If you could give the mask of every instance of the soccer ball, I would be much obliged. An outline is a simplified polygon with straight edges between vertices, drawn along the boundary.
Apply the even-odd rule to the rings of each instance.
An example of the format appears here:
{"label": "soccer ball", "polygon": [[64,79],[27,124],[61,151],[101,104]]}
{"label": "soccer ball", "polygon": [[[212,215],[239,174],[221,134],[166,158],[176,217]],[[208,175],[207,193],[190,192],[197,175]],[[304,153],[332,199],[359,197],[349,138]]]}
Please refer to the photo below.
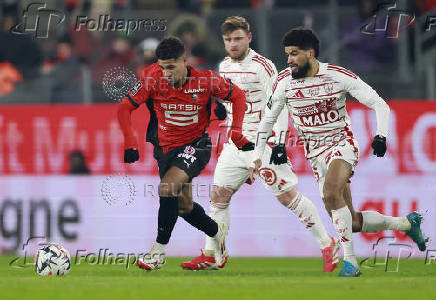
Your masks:
{"label": "soccer ball", "polygon": [[71,265],[71,261],[69,252],[65,248],[60,245],[56,244],[48,244],[38,250],[35,255],[35,270],[38,275],[45,276],[50,276],[54,275],[57,276],[65,275],[69,272]]}

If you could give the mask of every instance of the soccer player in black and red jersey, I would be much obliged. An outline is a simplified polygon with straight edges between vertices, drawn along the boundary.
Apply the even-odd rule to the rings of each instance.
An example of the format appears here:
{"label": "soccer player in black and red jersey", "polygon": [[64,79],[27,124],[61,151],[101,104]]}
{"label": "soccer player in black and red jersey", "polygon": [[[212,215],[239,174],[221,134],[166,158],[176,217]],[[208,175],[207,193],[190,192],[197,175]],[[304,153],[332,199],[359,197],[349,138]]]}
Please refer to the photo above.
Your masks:
{"label": "soccer player in black and red jersey", "polygon": [[169,37],[161,41],[156,50],[158,62],[145,69],[143,75],[122,101],[118,109],[118,118],[125,140],[124,162],[133,163],[139,159],[138,144],[131,127],[131,112],[145,102],[150,112],[150,120],[147,131],[147,141],[154,145],[154,156],[157,161],[161,180],[159,188],[160,205],[158,215],[158,231],[157,238],[149,254],[137,261],[138,266],[147,270],[160,269],[165,262],[165,248],[169,241],[173,229],[179,215],[190,224],[214,239],[216,246],[216,258],[219,262],[225,259],[225,247],[224,242],[227,231],[225,224],[218,224],[207,215],[200,204],[193,202],[190,184],[193,178],[199,175],[209,161],[211,153],[211,142],[206,130],[210,120],[211,98],[216,97],[233,104],[233,121],[230,137],[237,147],[245,151],[253,150],[255,145],[242,135],[242,122],[245,114],[246,100],[244,92],[231,82],[211,70],[201,71],[187,65],[184,45],[179,38]]}

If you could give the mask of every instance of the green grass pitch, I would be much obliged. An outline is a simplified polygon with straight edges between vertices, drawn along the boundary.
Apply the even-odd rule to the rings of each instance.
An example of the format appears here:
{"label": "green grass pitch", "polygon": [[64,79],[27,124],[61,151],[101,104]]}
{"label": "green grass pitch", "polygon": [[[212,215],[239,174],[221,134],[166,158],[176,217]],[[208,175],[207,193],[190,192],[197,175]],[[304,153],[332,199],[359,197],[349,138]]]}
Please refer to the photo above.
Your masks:
{"label": "green grass pitch", "polygon": [[151,299],[299,299],[419,299],[436,299],[436,263],[424,264],[424,260],[418,259],[400,260],[399,272],[385,272],[383,266],[361,268],[363,276],[359,278],[336,278],[339,268],[332,273],[321,273],[321,258],[230,258],[228,265],[220,271],[203,271],[195,272],[183,270],[178,266],[186,258],[168,258],[166,264],[161,270],[148,272],[133,266],[129,268],[119,265],[92,265],[84,263],[72,266],[70,273],[63,277],[39,277],[32,267],[23,268],[11,267],[8,263],[14,258],[11,256],[0,256],[0,299],[33,299]]}

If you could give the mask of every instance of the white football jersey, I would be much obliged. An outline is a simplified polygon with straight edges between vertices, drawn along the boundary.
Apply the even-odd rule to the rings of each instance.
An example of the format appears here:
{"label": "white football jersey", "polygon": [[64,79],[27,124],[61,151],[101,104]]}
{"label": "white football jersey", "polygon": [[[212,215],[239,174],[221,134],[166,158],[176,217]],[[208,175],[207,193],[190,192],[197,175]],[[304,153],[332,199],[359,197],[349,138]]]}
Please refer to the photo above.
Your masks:
{"label": "white football jersey", "polygon": [[[389,107],[381,97],[368,85],[356,75],[347,69],[330,64],[319,62],[319,72],[315,76],[297,79],[293,79],[290,67],[279,73],[277,82],[274,87],[274,93],[270,100],[264,122],[261,127],[267,134],[270,126],[266,123],[274,124],[279,114],[286,105],[291,115],[294,126],[299,134],[300,140],[304,141],[306,159],[314,158],[345,139],[354,139],[351,126],[350,118],[346,110],[346,93],[348,92],[360,102],[371,108],[375,109],[377,117],[377,134],[387,137],[388,130]],[[257,152],[257,157],[263,153],[265,143],[260,137]]]}
{"label": "white football jersey", "polygon": [[[219,72],[221,76],[229,79],[245,92],[247,102],[245,115],[242,129],[244,136],[252,142],[256,144],[256,134],[261,120],[265,113],[265,107],[272,94],[273,86],[277,78],[277,71],[275,65],[268,59],[260,55],[250,48],[248,55],[241,61],[233,62],[230,57],[226,57],[219,65]],[[279,117],[273,133],[277,137],[282,137],[281,140],[284,141],[288,127],[288,111],[284,108],[282,113]],[[228,114],[228,127],[232,122],[232,107],[231,103],[224,103]],[[273,138],[268,141],[277,141]]]}

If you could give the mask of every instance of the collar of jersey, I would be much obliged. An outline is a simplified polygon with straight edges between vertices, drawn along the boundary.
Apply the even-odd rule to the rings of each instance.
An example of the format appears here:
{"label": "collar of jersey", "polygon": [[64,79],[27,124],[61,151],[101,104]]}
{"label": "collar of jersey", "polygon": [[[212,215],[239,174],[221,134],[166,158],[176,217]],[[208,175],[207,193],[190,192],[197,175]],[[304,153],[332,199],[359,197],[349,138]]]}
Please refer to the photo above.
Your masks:
{"label": "collar of jersey", "polygon": [[319,69],[317,74],[315,75],[322,75],[327,73],[327,65],[328,65],[327,63],[323,63],[319,61],[318,60],[319,65]]}

